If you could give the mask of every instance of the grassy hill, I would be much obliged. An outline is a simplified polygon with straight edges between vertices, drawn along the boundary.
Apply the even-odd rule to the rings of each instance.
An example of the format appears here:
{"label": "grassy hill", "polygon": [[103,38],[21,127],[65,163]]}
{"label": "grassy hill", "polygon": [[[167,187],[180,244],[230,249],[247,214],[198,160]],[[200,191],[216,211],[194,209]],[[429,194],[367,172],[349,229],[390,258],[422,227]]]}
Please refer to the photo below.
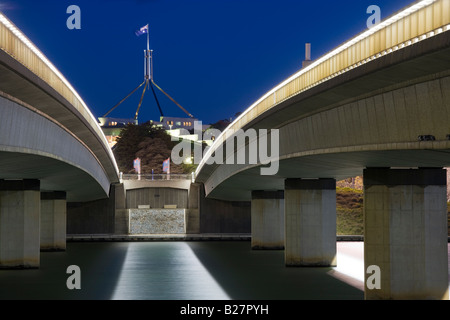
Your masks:
{"label": "grassy hill", "polygon": [[363,235],[363,191],[358,189],[354,189],[347,187],[337,187],[336,193],[337,197],[337,235]]}

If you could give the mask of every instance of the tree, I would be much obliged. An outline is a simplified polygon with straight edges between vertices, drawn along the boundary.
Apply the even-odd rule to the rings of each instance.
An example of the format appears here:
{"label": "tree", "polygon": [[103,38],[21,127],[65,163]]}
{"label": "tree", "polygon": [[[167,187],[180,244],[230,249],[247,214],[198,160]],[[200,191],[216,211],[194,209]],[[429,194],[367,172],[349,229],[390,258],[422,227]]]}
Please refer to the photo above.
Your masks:
{"label": "tree", "polygon": [[231,122],[227,119],[222,119],[224,120],[220,120],[213,124],[211,124],[210,128],[212,128],[220,130],[222,132],[228,127]]}
{"label": "tree", "polygon": [[140,149],[140,143],[144,141],[147,138],[158,138],[165,143],[158,145],[165,150],[169,150],[169,155],[173,144],[169,135],[162,129],[154,126],[149,122],[138,125],[130,123],[128,123],[120,133],[113,151],[120,171],[127,173],[134,172],[133,161],[136,157],[136,155]]}
{"label": "tree", "polygon": [[[170,157],[173,148],[179,141],[172,141],[170,135],[168,135],[164,129],[153,126],[149,121],[140,125],[136,125],[131,123],[126,125],[124,129],[120,133],[113,151],[120,171],[124,173],[135,173],[133,166],[133,162],[138,156],[141,160],[141,174],[152,173],[159,174],[163,173],[162,169],[163,161]],[[176,166],[171,160],[170,169],[170,173],[190,173],[195,170],[196,165],[181,164]]]}
{"label": "tree", "polygon": [[[152,173],[152,169],[154,174],[163,174],[162,167],[163,161],[171,156],[171,148],[167,145],[167,141],[166,141],[160,137],[151,138],[147,136],[139,145],[139,150],[135,155],[141,159],[141,173]],[[177,165],[171,162],[170,167],[170,173],[185,173],[183,165]]]}

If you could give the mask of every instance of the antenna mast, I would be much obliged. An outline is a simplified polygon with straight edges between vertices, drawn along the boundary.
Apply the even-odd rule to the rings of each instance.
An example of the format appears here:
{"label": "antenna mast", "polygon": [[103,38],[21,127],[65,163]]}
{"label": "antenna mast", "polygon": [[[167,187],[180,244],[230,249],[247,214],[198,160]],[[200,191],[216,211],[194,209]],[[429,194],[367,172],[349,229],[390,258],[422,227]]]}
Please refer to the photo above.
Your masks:
{"label": "antenna mast", "polygon": [[164,116],[160,105],[153,87],[154,86],[167,96],[171,100],[190,117],[193,118],[193,115],[186,110],[156,84],[153,79],[153,50],[150,50],[149,41],[149,29],[148,24],[136,32],[136,35],[139,36],[146,32],[147,34],[147,47],[144,51],[144,81],[111,109],[103,116],[105,117],[116,108],[130,96],[138,89],[145,84],[135,115],[134,119],[136,124],[138,124],[138,116],[147,87],[151,88],[159,110],[162,118]]}

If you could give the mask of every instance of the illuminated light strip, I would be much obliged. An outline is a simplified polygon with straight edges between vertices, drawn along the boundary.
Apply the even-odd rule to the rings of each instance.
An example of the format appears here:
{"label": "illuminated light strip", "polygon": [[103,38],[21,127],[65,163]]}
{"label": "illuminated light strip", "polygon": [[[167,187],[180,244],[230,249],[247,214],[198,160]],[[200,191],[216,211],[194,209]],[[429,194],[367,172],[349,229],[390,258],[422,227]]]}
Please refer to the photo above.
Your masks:
{"label": "illuminated light strip", "polygon": [[[0,12],[0,22],[4,25],[24,44],[53,72],[70,90],[75,97],[81,104],[85,110],[91,118],[99,131],[102,132],[97,120],[95,118],[92,113],[83,100],[72,86],[68,81],[59,71],[46,57],[22,32],[7,18]],[[109,148],[106,138],[103,134],[103,143],[107,146],[106,150],[107,150],[118,174],[118,167],[114,156],[113,155],[111,148]]]}
{"label": "illuminated light strip", "polygon": [[[231,128],[239,121],[248,114],[251,110],[277,91],[287,85],[294,80],[335,56],[354,45],[355,44],[405,17],[421,9],[430,5],[439,0],[424,0],[407,8],[401,12],[381,22],[345,43],[339,47],[320,58],[290,77],[269,91],[249,107],[226,128]],[[216,149],[219,142],[223,140],[224,133],[230,129],[225,129],[219,136],[205,154],[197,168],[195,175],[197,176],[206,161]],[[309,88],[321,83],[325,79],[320,79],[315,83],[294,93],[298,94],[305,91]],[[426,35],[422,35],[422,40],[418,37],[414,38],[413,43],[419,42],[427,37]],[[386,50],[381,53],[376,54],[376,59],[386,54]],[[350,70],[355,66],[351,65],[346,68],[343,72]],[[450,24],[443,28],[447,31],[450,30]],[[411,45],[411,40],[407,40],[407,45]],[[434,32],[435,34],[439,32]]]}

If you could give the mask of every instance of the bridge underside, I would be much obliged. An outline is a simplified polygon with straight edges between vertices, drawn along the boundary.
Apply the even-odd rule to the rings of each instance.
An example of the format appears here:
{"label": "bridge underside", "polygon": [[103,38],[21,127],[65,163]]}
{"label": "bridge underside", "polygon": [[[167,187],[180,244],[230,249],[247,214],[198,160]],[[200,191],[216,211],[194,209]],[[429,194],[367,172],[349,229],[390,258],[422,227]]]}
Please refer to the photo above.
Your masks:
{"label": "bridge underside", "polygon": [[[285,178],[333,178],[337,180],[362,175],[364,169],[374,167],[422,167],[434,167],[441,168],[450,166],[450,110],[450,40],[449,31],[396,51],[360,66],[305,91],[295,95],[248,121],[242,130],[279,129],[279,170],[275,176],[262,176],[257,165],[218,164],[204,165],[197,174],[196,181],[204,183],[207,197],[225,200],[251,200],[251,190],[283,190]],[[420,141],[419,136],[434,136],[434,141]],[[249,145],[256,141],[246,142],[245,153],[249,155]],[[226,140],[221,146],[225,153]]]}
{"label": "bridge underside", "polygon": [[88,201],[107,197],[107,195],[101,186],[86,172],[65,162],[43,156],[13,152],[4,152],[0,151],[0,177],[3,179],[36,179],[40,180],[40,187],[41,191],[63,191],[67,192],[67,202]]}
{"label": "bridge underside", "polygon": [[0,179],[39,179],[43,190],[67,191],[67,202],[90,201],[108,197],[110,184],[118,181],[118,174],[106,143],[101,138],[101,131],[90,117],[88,110],[84,109],[76,99],[69,101],[58,91],[4,51],[0,50]]}
{"label": "bridge underside", "polygon": [[[207,183],[204,184],[210,198],[232,201],[250,201],[252,198],[251,194],[252,190],[284,190],[285,178],[309,178],[313,179],[322,178],[333,178],[337,181],[351,177],[362,175],[365,168],[377,167],[394,168],[403,168],[450,167],[450,141],[442,141],[448,148],[439,150],[401,150],[379,151],[354,152],[318,155],[281,160],[278,174],[274,176],[261,176],[259,166],[239,172],[221,183],[219,189]],[[422,142],[430,145],[437,142]]]}
{"label": "bridge underside", "polygon": [[67,192],[67,201],[89,201],[108,197],[110,186],[110,182],[104,168],[95,155],[84,143],[56,121],[23,102],[6,94],[0,94],[0,179],[40,179],[41,190]]}

